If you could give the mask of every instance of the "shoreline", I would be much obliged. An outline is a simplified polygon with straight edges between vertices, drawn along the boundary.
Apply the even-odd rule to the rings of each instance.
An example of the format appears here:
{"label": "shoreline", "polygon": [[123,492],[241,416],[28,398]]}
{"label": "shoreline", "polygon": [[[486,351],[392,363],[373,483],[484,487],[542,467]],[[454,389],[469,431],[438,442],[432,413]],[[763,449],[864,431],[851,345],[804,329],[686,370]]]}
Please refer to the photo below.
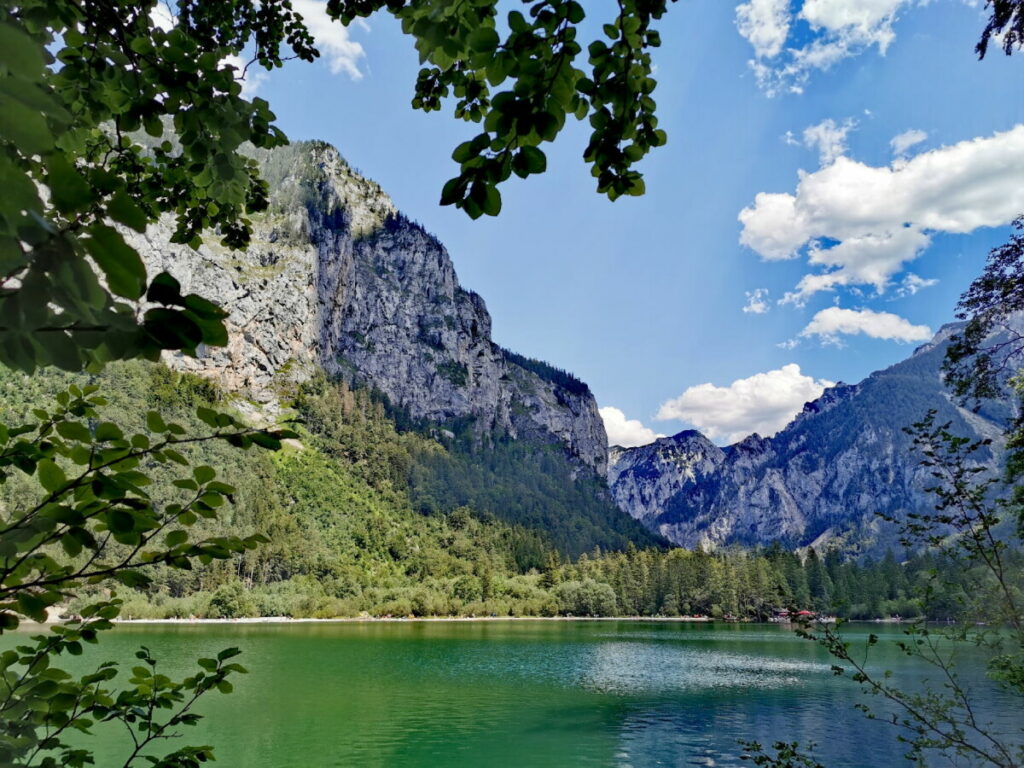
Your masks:
{"label": "shoreline", "polygon": [[[218,618],[118,619],[112,621],[116,624],[179,624],[183,625],[238,624],[371,623],[418,623],[496,622],[507,621],[632,621],[698,623],[712,623],[716,620],[709,617],[655,617],[633,616],[597,617],[571,616],[494,616],[472,617],[445,616],[417,617],[374,617],[298,618],[283,616],[270,617]],[[729,623],[759,623],[757,622],[725,622]]]}

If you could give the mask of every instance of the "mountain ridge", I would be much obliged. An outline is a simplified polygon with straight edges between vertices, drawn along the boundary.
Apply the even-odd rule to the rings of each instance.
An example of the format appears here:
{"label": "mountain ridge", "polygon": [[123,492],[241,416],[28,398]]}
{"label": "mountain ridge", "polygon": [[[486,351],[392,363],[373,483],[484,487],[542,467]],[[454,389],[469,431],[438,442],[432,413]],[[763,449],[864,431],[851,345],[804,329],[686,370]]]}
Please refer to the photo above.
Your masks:
{"label": "mountain ridge", "polygon": [[505,350],[491,340],[491,320],[483,298],[461,286],[444,246],[418,224],[403,216],[380,186],[354,171],[336,149],[322,142],[300,142],[256,155],[271,188],[270,210],[253,218],[254,238],[246,252],[229,251],[209,241],[197,251],[170,243],[168,223],[160,222],[134,241],[152,272],[169,271],[186,290],[199,292],[229,311],[227,347],[203,349],[197,357],[164,356],[171,366],[212,378],[258,402],[273,405],[287,385],[305,380],[320,370],[375,389],[415,418],[438,422],[471,421],[478,438],[495,432],[542,443],[562,445],[579,463],[603,476],[607,465],[607,441],[592,393],[574,377],[545,375],[540,362]]}
{"label": "mountain ridge", "polygon": [[898,543],[892,526],[880,527],[877,512],[898,516],[933,508],[934,500],[925,490],[931,478],[902,428],[920,420],[931,409],[937,409],[939,423],[950,422],[954,433],[993,440],[980,457],[989,466],[999,466],[1003,450],[1002,433],[1013,414],[1009,401],[985,401],[975,412],[953,401],[942,380],[941,365],[949,338],[963,324],[949,323],[902,361],[873,373],[857,384],[839,382],[803,407],[790,423],[771,438],[753,434],[734,444],[721,448],[693,429],[635,448],[613,448],[608,480],[619,506],[652,530],[681,546],[711,548],[733,544],[756,545],[777,541],[792,547],[835,544],[850,551],[877,554]]}

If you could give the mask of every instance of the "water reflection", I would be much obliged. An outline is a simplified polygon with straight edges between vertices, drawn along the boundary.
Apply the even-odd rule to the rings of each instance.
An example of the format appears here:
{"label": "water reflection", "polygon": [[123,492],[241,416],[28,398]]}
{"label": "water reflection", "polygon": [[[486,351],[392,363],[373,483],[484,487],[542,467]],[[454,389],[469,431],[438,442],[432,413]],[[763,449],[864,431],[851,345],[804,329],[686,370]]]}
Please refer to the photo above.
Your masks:
{"label": "water reflection", "polygon": [[689,692],[720,688],[765,689],[803,685],[810,676],[831,674],[828,664],[717,651],[701,646],[668,647],[631,641],[604,642],[590,651],[591,664],[580,682],[584,687],[602,693],[656,695],[674,691]]}
{"label": "water reflection", "polygon": [[[103,645],[102,654],[128,656],[142,642],[155,649],[172,673],[185,672],[191,659],[230,645],[240,645],[252,674],[240,682],[234,695],[207,701],[204,711],[208,718],[188,742],[217,744],[219,765],[253,768],[477,766],[484,767],[606,766],[620,768],[659,766],[740,766],[739,740],[819,742],[818,758],[831,768],[901,765],[904,750],[890,726],[865,720],[852,706],[860,698],[855,686],[832,675],[827,654],[781,627],[660,624],[629,622],[497,622],[492,623],[248,626],[119,627]],[[878,660],[911,682],[921,672],[895,651]],[[107,734],[108,752],[97,764],[115,764],[120,735]],[[998,712],[998,699],[992,696],[986,709]]]}

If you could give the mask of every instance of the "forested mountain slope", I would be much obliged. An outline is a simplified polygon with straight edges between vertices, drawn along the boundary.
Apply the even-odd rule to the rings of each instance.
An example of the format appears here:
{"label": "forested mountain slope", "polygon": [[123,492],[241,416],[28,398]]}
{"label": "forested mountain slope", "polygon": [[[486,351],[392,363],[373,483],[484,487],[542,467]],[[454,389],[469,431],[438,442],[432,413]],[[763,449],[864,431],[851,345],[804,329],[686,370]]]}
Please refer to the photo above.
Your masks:
{"label": "forested mountain slope", "polygon": [[[854,616],[913,615],[919,608],[908,597],[912,585],[942,563],[925,557],[898,568],[891,557],[876,563],[843,562],[835,553],[803,559],[785,550],[704,552],[625,545],[618,551],[590,551],[570,561],[553,543],[553,533],[578,543],[587,539],[585,516],[570,505],[564,456],[553,449],[521,462],[499,450],[474,460],[414,431],[399,431],[378,396],[318,377],[295,389],[289,402],[305,423],[297,427],[301,440],[288,442],[278,453],[237,450],[217,441],[180,447],[192,462],[216,467],[220,478],[238,489],[214,519],[199,519],[191,530],[195,537],[261,533],[269,542],[228,561],[217,560],[186,571],[159,566],[152,571],[153,585],[139,590],[100,582],[80,597],[117,588],[127,617],[353,616],[462,615],[706,615],[763,618],[797,605]],[[30,377],[0,367],[0,425],[33,421],[32,407],[49,405],[56,393],[70,384],[94,383],[109,403],[100,414],[131,432],[145,431],[146,411],[155,408],[195,437],[209,432],[193,413],[198,405],[227,411],[243,403],[208,380],[156,364],[112,364],[99,376],[81,377],[48,370]],[[476,506],[440,507],[433,494],[453,477],[460,496],[482,503],[503,501],[540,514],[568,515],[569,526],[546,532],[506,523]],[[0,485],[0,519],[39,498],[36,481],[16,472]],[[147,467],[155,482],[146,489],[160,505],[180,501],[184,492],[171,484],[175,470]],[[597,525],[589,535],[609,535]]]}

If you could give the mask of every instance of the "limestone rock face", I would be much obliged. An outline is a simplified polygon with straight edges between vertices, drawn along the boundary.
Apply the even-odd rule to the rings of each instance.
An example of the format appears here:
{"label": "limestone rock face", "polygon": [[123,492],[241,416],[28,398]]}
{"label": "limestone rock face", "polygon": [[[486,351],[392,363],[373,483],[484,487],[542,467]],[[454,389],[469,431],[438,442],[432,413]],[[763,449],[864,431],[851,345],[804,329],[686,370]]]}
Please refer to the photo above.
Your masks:
{"label": "limestone rock face", "polygon": [[945,390],[940,373],[947,340],[956,326],[947,326],[905,361],[875,373],[857,385],[837,384],[811,403],[783,430],[770,439],[752,435],[732,446],[719,449],[698,432],[687,431],[642,447],[615,450],[608,480],[619,507],[680,546],[712,548],[730,544],[755,545],[777,540],[789,546],[837,544],[856,551],[877,552],[896,543],[893,526],[882,524],[876,513],[899,516],[934,508],[935,498],[924,490],[933,480],[902,428],[920,420],[930,408],[938,408],[938,423],[951,422],[954,433],[994,439],[989,451],[976,455],[979,461],[996,468],[1001,462],[1003,430],[1013,416],[1012,399],[986,402],[977,413],[957,406]]}
{"label": "limestone rock face", "polygon": [[688,430],[671,437],[662,438],[650,444],[630,449],[614,448],[610,454],[609,483],[614,490],[617,502],[635,518],[649,525],[654,524],[668,501],[688,486],[698,486],[718,471],[726,456],[725,451],[714,444],[698,431]]}
{"label": "limestone rock face", "polygon": [[258,155],[272,191],[271,210],[254,218],[255,233],[249,250],[235,253],[208,242],[198,252],[170,243],[170,225],[158,223],[137,243],[152,274],[166,269],[182,283],[182,288],[215,301],[230,313],[228,347],[204,350],[200,358],[173,357],[170,364],[211,377],[259,402],[273,403],[282,385],[307,378],[320,369],[375,388],[414,419],[456,423],[481,436],[495,430],[510,437],[562,444],[577,460],[603,474],[607,463],[606,435],[593,396],[585,385],[565,373],[506,351],[491,341],[491,321],[482,297],[461,288],[446,249],[420,226],[403,217],[380,187],[352,170],[335,149],[323,143],[300,143]]}

